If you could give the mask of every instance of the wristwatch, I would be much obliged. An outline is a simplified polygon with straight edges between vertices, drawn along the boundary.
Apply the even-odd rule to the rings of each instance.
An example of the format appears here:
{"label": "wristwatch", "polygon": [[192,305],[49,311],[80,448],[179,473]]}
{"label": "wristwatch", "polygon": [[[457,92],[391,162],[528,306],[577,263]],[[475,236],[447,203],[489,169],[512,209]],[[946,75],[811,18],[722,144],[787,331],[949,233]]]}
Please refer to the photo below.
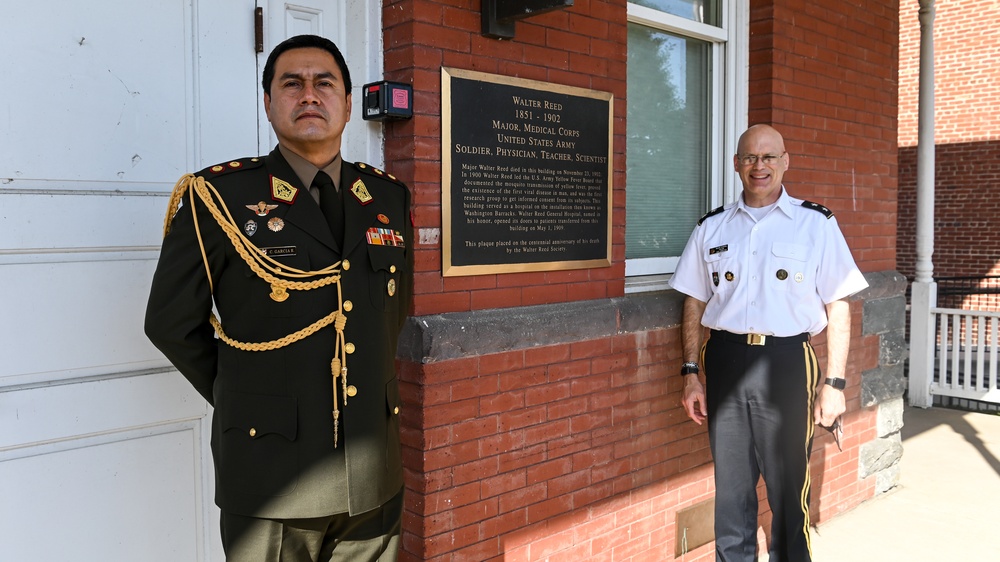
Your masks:
{"label": "wristwatch", "polygon": [[830,386],[838,390],[844,390],[846,386],[846,380],[843,378],[826,378],[825,384]]}
{"label": "wristwatch", "polygon": [[681,367],[681,372],[682,376],[690,374],[697,374],[700,372],[699,365],[694,362],[684,362]]}

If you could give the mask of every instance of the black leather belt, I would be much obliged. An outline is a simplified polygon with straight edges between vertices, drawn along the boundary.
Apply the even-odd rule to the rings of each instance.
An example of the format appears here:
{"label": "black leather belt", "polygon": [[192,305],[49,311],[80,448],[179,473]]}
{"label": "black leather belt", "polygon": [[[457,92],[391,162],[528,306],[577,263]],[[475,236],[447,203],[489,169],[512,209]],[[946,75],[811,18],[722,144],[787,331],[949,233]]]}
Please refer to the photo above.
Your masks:
{"label": "black leather belt", "polygon": [[726,341],[747,345],[758,346],[784,345],[793,344],[800,344],[809,340],[809,333],[804,333],[792,336],[782,337],[753,333],[743,334],[732,333],[727,331],[711,330],[711,337],[714,338],[718,337]]}

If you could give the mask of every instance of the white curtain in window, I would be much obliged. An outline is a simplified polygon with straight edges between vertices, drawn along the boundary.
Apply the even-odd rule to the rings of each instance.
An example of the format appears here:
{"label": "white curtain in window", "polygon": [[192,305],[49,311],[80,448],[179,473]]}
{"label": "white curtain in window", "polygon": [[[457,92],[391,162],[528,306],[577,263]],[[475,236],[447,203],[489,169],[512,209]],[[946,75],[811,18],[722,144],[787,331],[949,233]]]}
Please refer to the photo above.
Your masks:
{"label": "white curtain in window", "polygon": [[711,141],[711,43],[654,30],[644,26],[629,24],[628,47],[627,97],[628,113],[626,228],[626,259],[634,259],[679,256],[698,217],[705,212],[709,193]]}

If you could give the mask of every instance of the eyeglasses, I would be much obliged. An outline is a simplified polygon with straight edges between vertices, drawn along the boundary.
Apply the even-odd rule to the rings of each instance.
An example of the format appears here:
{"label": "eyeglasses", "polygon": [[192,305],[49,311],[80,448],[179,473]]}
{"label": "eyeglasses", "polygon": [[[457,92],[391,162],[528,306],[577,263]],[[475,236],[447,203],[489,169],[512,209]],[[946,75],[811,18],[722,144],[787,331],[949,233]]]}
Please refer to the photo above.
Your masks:
{"label": "eyeglasses", "polygon": [[742,165],[747,166],[755,165],[760,159],[764,164],[769,166],[773,164],[787,153],[783,152],[781,155],[767,154],[761,155],[751,154],[737,155],[738,160]]}

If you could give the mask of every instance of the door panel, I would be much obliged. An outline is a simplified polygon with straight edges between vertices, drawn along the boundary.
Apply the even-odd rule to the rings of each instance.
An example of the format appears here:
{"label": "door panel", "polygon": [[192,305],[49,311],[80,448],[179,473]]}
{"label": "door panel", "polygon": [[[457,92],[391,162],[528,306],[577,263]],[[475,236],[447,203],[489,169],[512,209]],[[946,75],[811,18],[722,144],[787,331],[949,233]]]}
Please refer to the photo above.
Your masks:
{"label": "door panel", "polygon": [[[184,38],[191,37],[193,25],[187,3],[177,0],[168,2],[119,0],[103,2],[104,10],[86,2],[60,1],[56,10],[51,2],[5,2],[3,20],[0,24],[0,48],[11,56],[0,57],[0,72],[6,78],[2,94],[5,111],[0,112],[0,177],[13,178],[7,187],[51,187],[40,182],[57,182],[63,188],[74,189],[72,182],[96,182],[119,189],[136,189],[140,184],[161,182],[189,161],[191,112],[184,92],[191,87],[191,50]],[[135,25],[144,21],[155,21],[157,25]]]}
{"label": "door panel", "polygon": [[213,560],[222,561],[209,441],[209,406],[144,338],[141,325],[150,278],[156,263],[169,192],[180,175],[222,159],[257,153],[257,61],[253,49],[253,1],[121,0],[34,2],[6,2],[0,24],[0,70],[5,78],[0,104],[0,284],[6,296],[0,334],[0,494],[0,541],[3,560]]}

